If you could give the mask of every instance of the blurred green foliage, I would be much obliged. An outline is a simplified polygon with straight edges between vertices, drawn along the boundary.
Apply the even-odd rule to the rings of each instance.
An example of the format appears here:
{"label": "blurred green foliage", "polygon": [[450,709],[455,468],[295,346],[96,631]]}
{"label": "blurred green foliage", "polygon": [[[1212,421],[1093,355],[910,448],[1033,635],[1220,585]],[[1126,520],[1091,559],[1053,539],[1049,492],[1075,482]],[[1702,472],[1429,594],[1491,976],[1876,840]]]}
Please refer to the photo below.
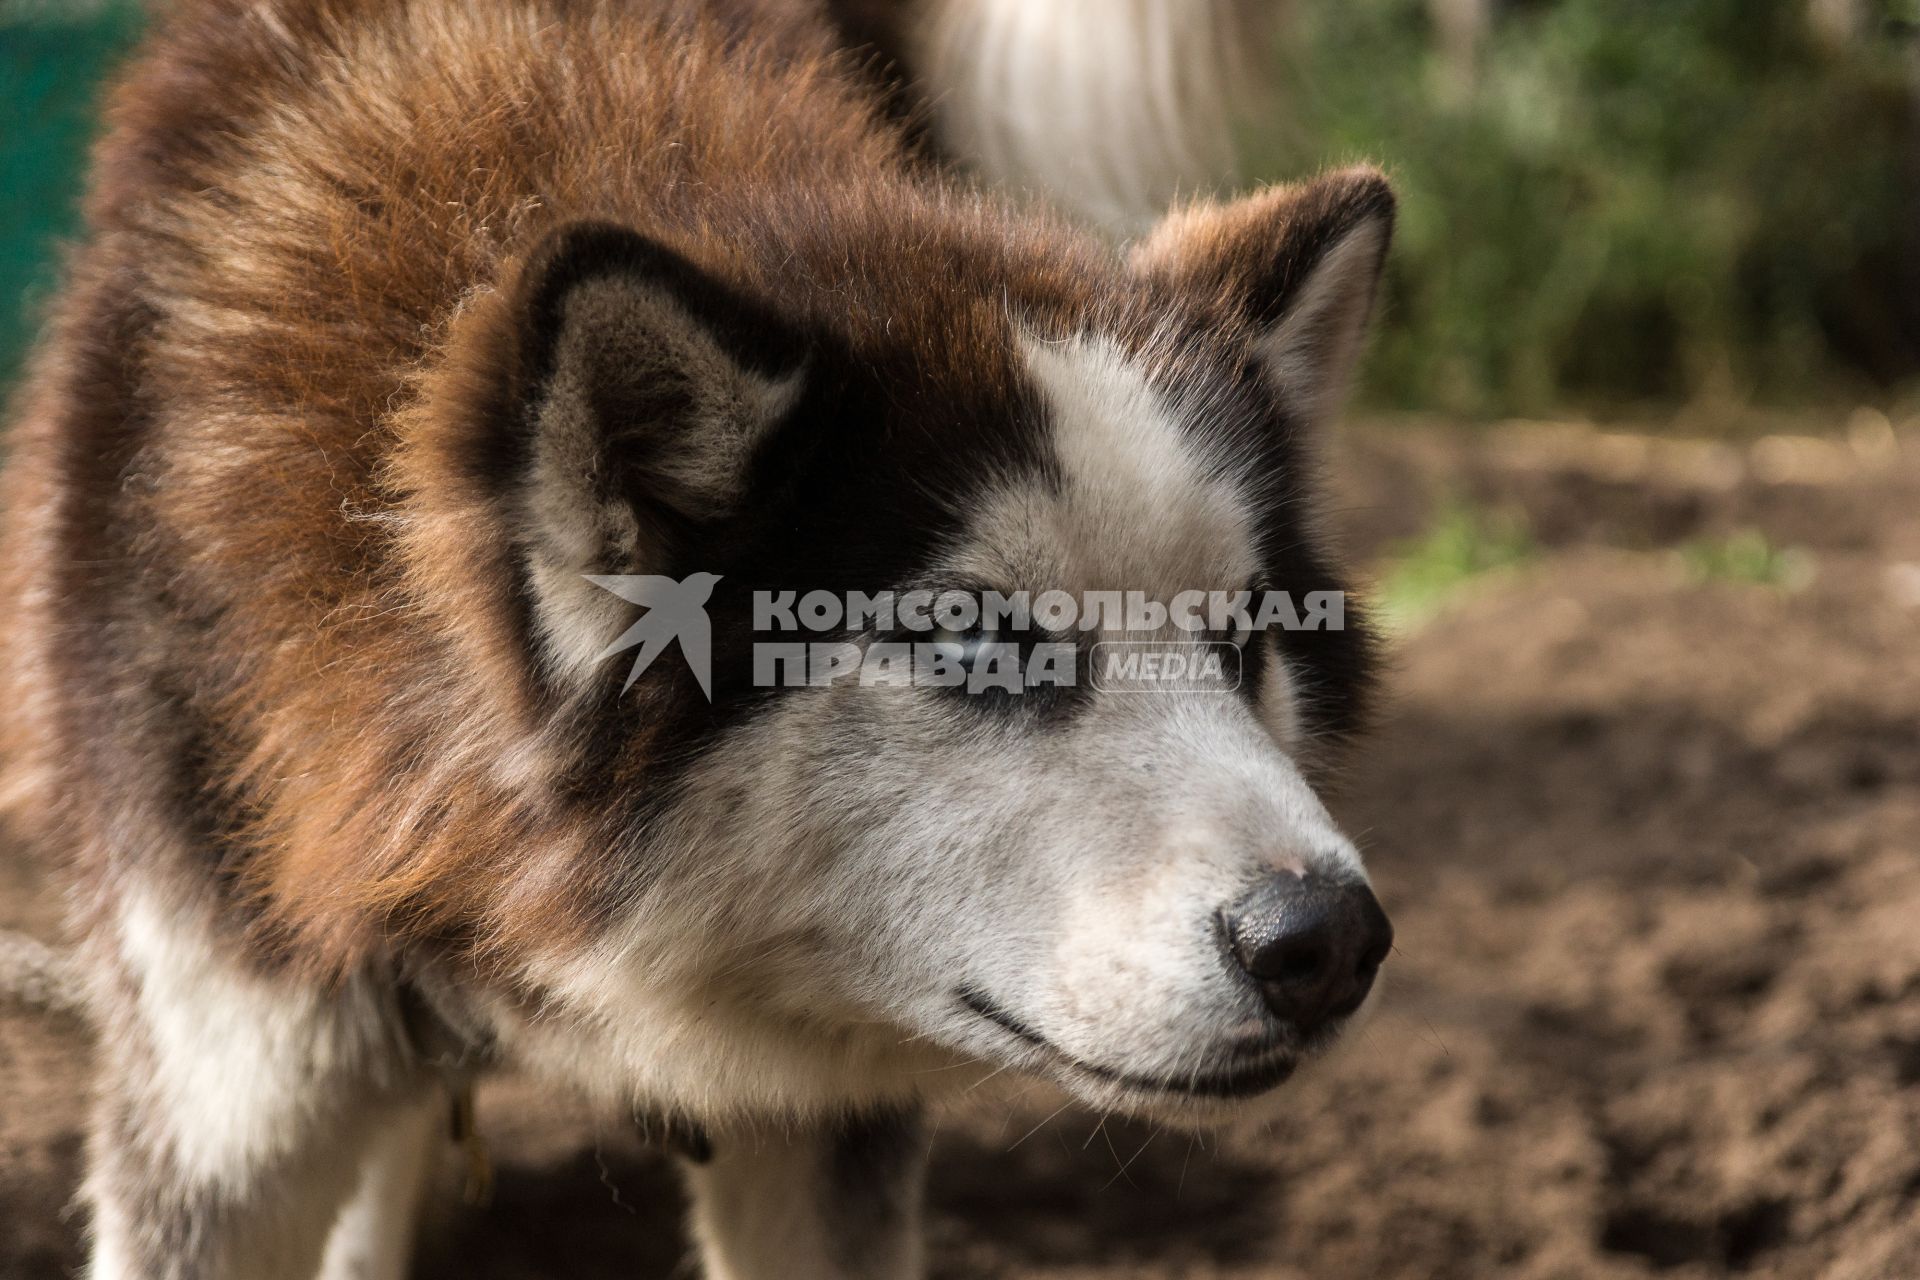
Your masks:
{"label": "blurred green foliage", "polygon": [[87,146],[94,132],[96,100],[101,80],[132,43],[140,27],[138,8],[130,3],[59,6],[27,0],[0,0],[0,390],[13,382],[56,280],[58,242],[75,229]]}
{"label": "blurred green foliage", "polygon": [[1697,539],[1678,548],[1680,560],[1689,578],[1697,583],[1722,582],[1797,590],[1811,582],[1815,569],[1812,557],[1804,549],[1776,546],[1758,529],[1744,529],[1723,537]]}
{"label": "blurred green foliage", "polygon": [[1517,513],[1487,510],[1456,498],[1442,505],[1425,534],[1389,549],[1387,572],[1374,591],[1373,602],[1384,624],[1399,632],[1413,629],[1435,613],[1464,586],[1485,576],[1519,568],[1537,557],[1538,549],[1524,518]]}
{"label": "blurred green foliage", "polygon": [[1430,21],[1429,0],[1306,0],[1282,52],[1289,89],[1276,121],[1249,139],[1262,176],[1284,176],[1361,158],[1386,164],[1402,197],[1402,218],[1380,335],[1369,363],[1370,392],[1383,405],[1474,414],[1537,413],[1570,403],[1602,409],[1646,401],[1757,400],[1787,404],[1893,386],[1920,370],[1920,141],[1916,138],[1920,61],[1897,1],[1861,0],[1862,29],[1853,40],[1822,41],[1809,20],[1809,0],[1499,0],[1474,58],[1449,59]]}

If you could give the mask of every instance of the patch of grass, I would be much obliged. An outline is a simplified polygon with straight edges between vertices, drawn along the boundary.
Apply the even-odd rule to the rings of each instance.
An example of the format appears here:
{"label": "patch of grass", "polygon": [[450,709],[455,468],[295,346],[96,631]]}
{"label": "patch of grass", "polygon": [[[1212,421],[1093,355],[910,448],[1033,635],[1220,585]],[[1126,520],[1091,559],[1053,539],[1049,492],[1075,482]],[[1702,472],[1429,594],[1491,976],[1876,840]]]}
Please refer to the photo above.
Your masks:
{"label": "patch of grass", "polygon": [[1515,514],[1483,510],[1459,499],[1445,504],[1428,532],[1395,548],[1374,596],[1377,613],[1391,629],[1409,630],[1436,612],[1448,598],[1476,579],[1525,564],[1535,558],[1538,550],[1524,520]]}
{"label": "patch of grass", "polygon": [[1690,579],[1697,583],[1718,582],[1765,586],[1790,591],[1804,587],[1811,579],[1814,569],[1812,556],[1802,549],[1777,547],[1759,530],[1747,529],[1722,538],[1703,538],[1683,545],[1677,553]]}

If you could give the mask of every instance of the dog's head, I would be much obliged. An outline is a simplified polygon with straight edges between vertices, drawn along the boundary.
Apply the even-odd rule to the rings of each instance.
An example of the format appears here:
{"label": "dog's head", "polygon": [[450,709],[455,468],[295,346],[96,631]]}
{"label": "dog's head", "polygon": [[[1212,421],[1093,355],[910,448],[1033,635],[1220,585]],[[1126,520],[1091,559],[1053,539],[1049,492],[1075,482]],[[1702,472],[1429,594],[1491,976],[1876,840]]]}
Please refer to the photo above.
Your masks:
{"label": "dog's head", "polygon": [[1270,1089],[1335,1036],[1365,1001],[1392,937],[1354,850],[1308,781],[1361,719],[1370,641],[1316,530],[1311,440],[1338,405],[1359,350],[1391,230],[1392,198],[1378,174],[1358,171],[1176,214],[1122,259],[1054,231],[1008,240],[987,214],[950,209],[929,234],[800,234],[785,253],[714,266],[604,223],[558,230],[522,270],[497,406],[474,456],[515,531],[516,611],[552,719],[572,734],[563,785],[619,816],[603,934],[592,955],[549,966],[541,982],[639,1060],[654,1085],[717,1105],[880,1096],[980,1074],[948,1061],[1043,1073],[1094,1103],[1196,1118]]}

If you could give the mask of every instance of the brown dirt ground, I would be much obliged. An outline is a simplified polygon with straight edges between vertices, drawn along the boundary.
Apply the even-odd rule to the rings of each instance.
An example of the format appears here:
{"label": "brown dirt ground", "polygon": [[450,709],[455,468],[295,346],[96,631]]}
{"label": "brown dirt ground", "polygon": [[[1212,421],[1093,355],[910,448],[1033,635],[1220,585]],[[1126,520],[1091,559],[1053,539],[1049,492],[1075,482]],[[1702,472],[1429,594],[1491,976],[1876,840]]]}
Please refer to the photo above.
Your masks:
{"label": "brown dirt ground", "polygon": [[[1338,807],[1363,840],[1401,934],[1384,1010],[1337,1061],[1293,1083],[1286,1117],[1262,1134],[1200,1144],[1068,1111],[1019,1142],[1053,1104],[1005,1102],[947,1118],[938,1135],[930,1227],[938,1277],[1375,1279],[1748,1276],[1872,1280],[1920,1278],[1920,909],[1920,438],[1860,415],[1822,437],[1675,441],[1534,424],[1469,432],[1405,423],[1352,431],[1340,442],[1344,525],[1365,559],[1419,530],[1446,494],[1523,512],[1543,548],[1532,564],[1477,580],[1399,645],[1392,718],[1359,764]],[[500,1170],[489,1210],[452,1209],[426,1249],[425,1276],[508,1278],[688,1275],[671,1177],[637,1142],[515,1084],[481,1100]],[[0,1277],[56,1277],[78,1265],[73,1191],[87,1043],[70,1021],[0,1015]],[[1689,579],[1673,547],[1749,526],[1814,556],[1813,581],[1797,591]],[[36,864],[0,859],[0,923],[49,932],[55,912]]]}

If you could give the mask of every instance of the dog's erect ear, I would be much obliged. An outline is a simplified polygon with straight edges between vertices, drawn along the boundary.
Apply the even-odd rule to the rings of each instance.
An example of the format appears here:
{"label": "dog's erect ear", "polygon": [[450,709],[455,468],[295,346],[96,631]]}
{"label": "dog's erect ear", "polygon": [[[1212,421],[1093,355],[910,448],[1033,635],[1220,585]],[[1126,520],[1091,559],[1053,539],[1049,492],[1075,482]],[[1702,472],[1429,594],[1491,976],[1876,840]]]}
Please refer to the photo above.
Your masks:
{"label": "dog's erect ear", "polygon": [[549,662],[562,673],[589,667],[631,611],[584,576],[653,574],[706,567],[678,562],[698,548],[679,545],[682,530],[729,513],[740,499],[754,451],[800,396],[804,349],[783,323],[671,249],[623,228],[598,223],[569,225],[550,234],[525,263],[512,299],[512,377],[481,464],[494,475],[521,548],[538,633]]}
{"label": "dog's erect ear", "polygon": [[1226,309],[1254,326],[1259,356],[1283,396],[1314,426],[1336,414],[1362,349],[1393,226],[1395,201],[1386,179],[1375,169],[1350,169],[1295,186],[1274,188],[1229,204],[1204,203],[1170,214],[1131,255],[1136,272]]}

